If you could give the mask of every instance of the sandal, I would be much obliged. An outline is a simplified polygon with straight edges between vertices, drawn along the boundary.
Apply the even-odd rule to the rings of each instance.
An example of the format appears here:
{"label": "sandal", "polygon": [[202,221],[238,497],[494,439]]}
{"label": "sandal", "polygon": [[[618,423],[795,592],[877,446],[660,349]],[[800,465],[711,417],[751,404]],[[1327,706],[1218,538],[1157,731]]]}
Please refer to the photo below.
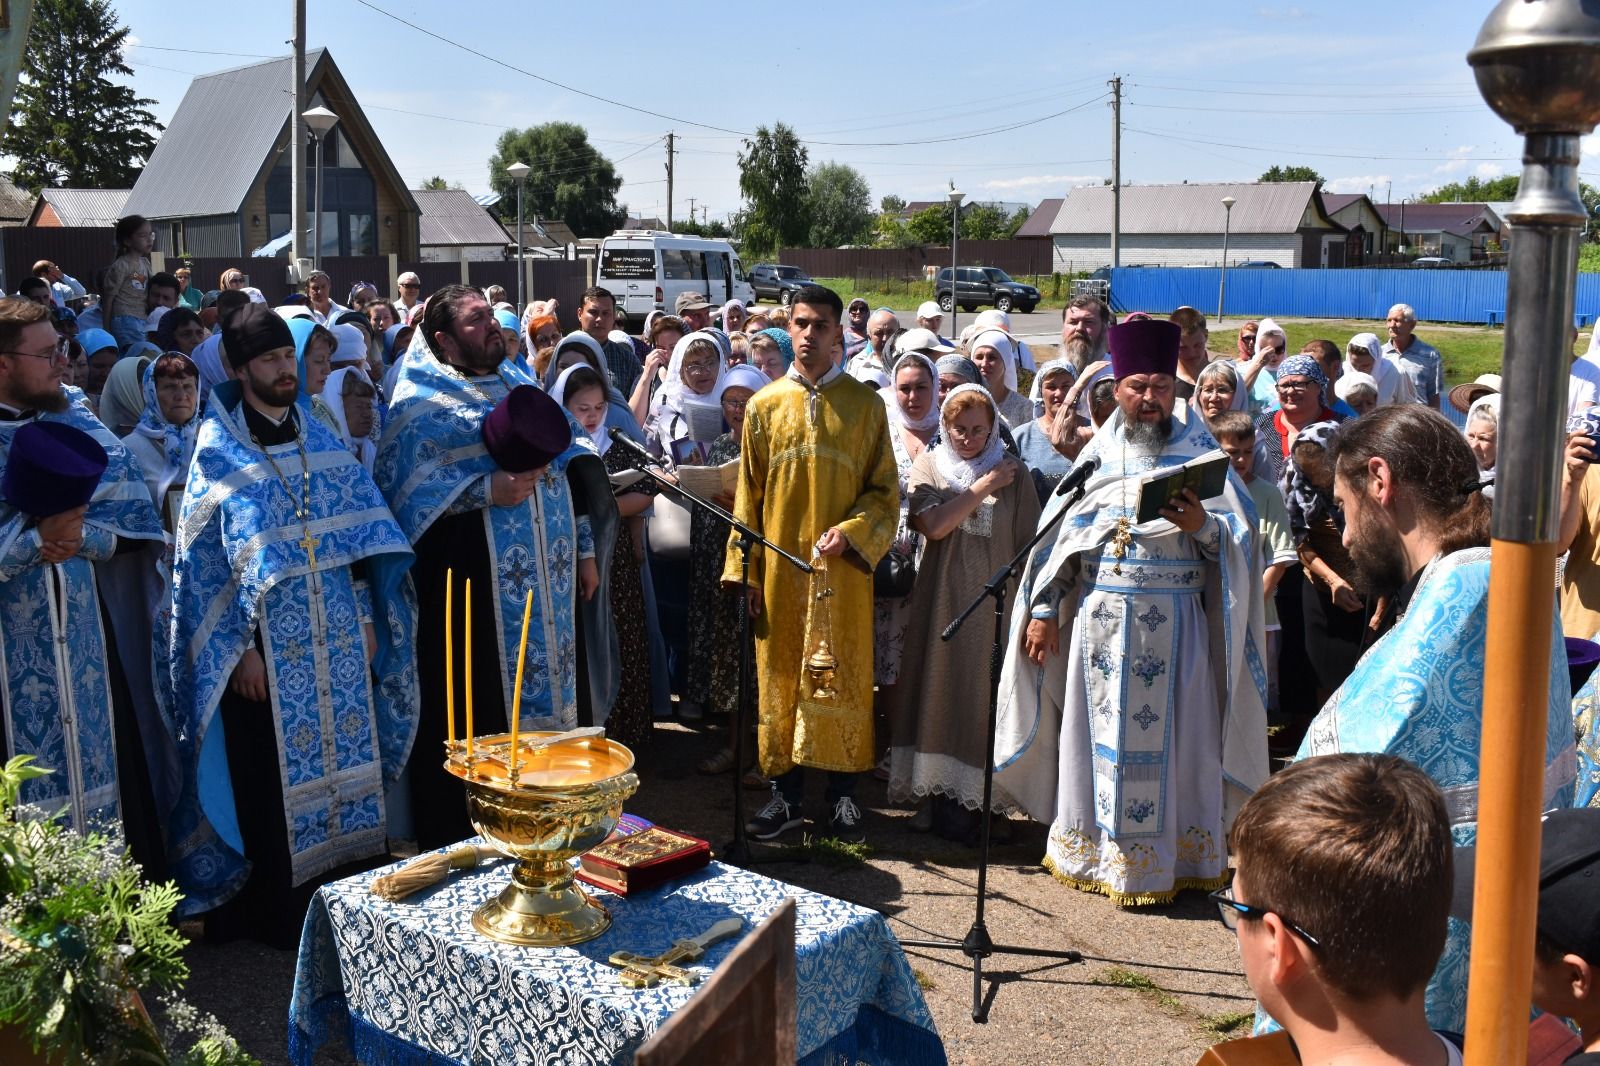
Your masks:
{"label": "sandal", "polygon": [[748,790],[757,791],[769,790],[772,786],[771,781],[760,773],[758,769],[750,769],[745,772],[742,779],[742,787]]}
{"label": "sandal", "polygon": [[734,768],[735,760],[735,753],[731,747],[724,747],[700,762],[696,768],[698,773],[706,775],[719,775],[727,773]]}

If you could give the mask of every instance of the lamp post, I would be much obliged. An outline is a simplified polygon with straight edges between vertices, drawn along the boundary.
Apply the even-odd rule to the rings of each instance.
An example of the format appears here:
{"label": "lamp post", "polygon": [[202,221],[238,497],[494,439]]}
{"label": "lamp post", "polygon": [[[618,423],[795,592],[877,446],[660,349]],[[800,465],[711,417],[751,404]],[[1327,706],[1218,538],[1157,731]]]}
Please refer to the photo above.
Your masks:
{"label": "lamp post", "polygon": [[1226,195],[1221,201],[1225,209],[1225,223],[1224,238],[1222,246],[1222,257],[1219,281],[1219,291],[1217,321],[1220,325],[1223,319],[1228,247],[1231,230],[1231,210],[1236,202],[1235,198]]}
{"label": "lamp post", "polygon": [[325,107],[319,106],[308,110],[302,115],[311,134],[315,147],[315,184],[313,230],[313,262],[315,268],[320,269],[322,250],[322,213],[324,178],[323,169],[323,144],[327,135],[338,121],[338,116]]}
{"label": "lamp post", "polygon": [[1480,760],[1477,850],[1465,1058],[1469,1066],[1525,1064],[1539,875],[1549,669],[1564,421],[1578,242],[1586,213],[1578,192],[1579,140],[1600,122],[1600,18],[1591,0],[1501,0],[1487,18],[1468,57],[1481,93],[1492,109],[1525,137],[1519,191],[1506,217],[1517,233],[1509,256],[1501,424],[1502,464],[1523,473],[1499,483],[1494,502],[1480,751],[1494,755]]}
{"label": "lamp post", "polygon": [[951,245],[952,261],[950,321],[949,326],[951,336],[955,336],[959,332],[957,328],[958,260],[957,250],[959,233],[959,213],[964,194],[956,188],[952,181],[947,195],[952,211],[952,234]]}
{"label": "lamp post", "polygon": [[1402,255],[1406,253],[1407,245],[1406,246],[1405,210],[1406,206],[1409,201],[1410,197],[1403,197],[1401,203],[1399,242],[1397,248],[1397,252]]}
{"label": "lamp post", "polygon": [[525,181],[532,168],[519,161],[506,166],[506,172],[517,184],[517,235],[516,239],[517,287],[517,314],[522,316],[526,303],[524,290],[525,278],[525,271],[523,249],[523,201]]}

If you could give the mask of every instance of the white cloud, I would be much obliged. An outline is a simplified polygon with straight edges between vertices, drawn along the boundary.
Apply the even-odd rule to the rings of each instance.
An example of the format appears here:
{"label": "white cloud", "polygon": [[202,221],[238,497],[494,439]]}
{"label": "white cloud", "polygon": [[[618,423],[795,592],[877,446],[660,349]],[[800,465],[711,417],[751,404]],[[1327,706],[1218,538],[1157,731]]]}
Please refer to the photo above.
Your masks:
{"label": "white cloud", "polygon": [[1373,191],[1373,195],[1381,201],[1388,183],[1392,180],[1392,175],[1385,174],[1361,175],[1329,178],[1324,185],[1324,192],[1343,193],[1367,193],[1370,187]]}
{"label": "white cloud", "polygon": [[1501,164],[1492,162],[1479,163],[1474,169],[1474,175],[1483,180],[1495,178],[1504,175],[1505,169]]}
{"label": "white cloud", "polygon": [[1081,185],[1101,183],[1105,178],[1100,175],[1064,175],[1042,174],[1002,179],[994,179],[978,183],[980,188],[999,190],[1014,190],[1049,187],[1062,190]]}

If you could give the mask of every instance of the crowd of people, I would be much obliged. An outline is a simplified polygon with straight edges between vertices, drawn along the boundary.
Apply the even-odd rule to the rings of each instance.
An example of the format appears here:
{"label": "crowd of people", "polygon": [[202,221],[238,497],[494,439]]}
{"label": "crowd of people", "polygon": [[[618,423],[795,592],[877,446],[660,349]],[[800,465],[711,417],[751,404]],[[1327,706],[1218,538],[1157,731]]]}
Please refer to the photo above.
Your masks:
{"label": "crowd of people", "polygon": [[[806,769],[824,772],[827,833],[865,840],[858,780],[873,772],[919,828],[969,845],[1019,811],[1050,827],[1044,863],[1060,881],[1129,907],[1164,903],[1186,888],[1217,893],[1263,1005],[1283,1024],[1311,1009],[1292,966],[1309,957],[1334,1001],[1376,966],[1323,931],[1342,921],[1284,873],[1284,855],[1316,852],[1382,810],[1401,852],[1427,846],[1428,870],[1373,854],[1351,878],[1401,878],[1416,907],[1382,919],[1420,944],[1382,986],[1435,1030],[1459,1031],[1464,1016],[1466,924],[1447,915],[1449,841],[1472,842],[1499,378],[1451,387],[1410,306],[1396,304],[1378,333],[1290,345],[1272,318],[1244,323],[1234,352],[1215,353],[1202,312],[1115,317],[1099,299],[1074,296],[1062,311],[1057,357],[1039,362],[1004,312],[987,311],[953,339],[932,303],[905,329],[896,313],[812,285],[775,312],[689,293],[629,329],[608,290],[585,290],[565,333],[554,300],[513,307],[502,292],[451,285],[425,296],[416,274],[400,274],[394,300],[362,282],[339,305],[321,271],[275,307],[235,268],[201,294],[187,271],[151,272],[149,222],[124,218],[98,299],[48,261],[0,306],[0,739],[58,772],[26,784],[24,797],[87,828],[115,822],[151,876],[175,878],[211,936],[292,946],[316,885],[386,859],[396,840],[432,849],[470,835],[459,785],[440,767],[440,746],[466,726],[436,710],[473,702],[478,733],[504,732],[518,700],[527,730],[598,724],[646,758],[661,719],[718,722],[699,768],[770,792],[746,830],[771,841],[805,824]],[[1573,360],[1547,752],[1549,807],[1588,807],[1600,789],[1593,721],[1575,720],[1563,640],[1600,632],[1600,352]],[[1000,672],[998,737],[988,748],[989,634],[981,625],[941,641],[944,623],[1043,528],[1014,594]],[[1140,503],[1151,473],[1208,461],[1226,464],[1221,492]],[[746,561],[724,520],[677,491],[681,483],[812,566],[809,574],[758,548]],[[742,709],[755,736],[754,760],[737,766],[731,724]],[[1551,948],[1570,970],[1593,946],[1570,939]],[[984,808],[984,773],[993,763],[999,816]],[[1078,493],[1056,491],[1071,471],[1093,467]],[[1256,939],[1273,945],[1270,971],[1251,963]],[[527,670],[514,679],[527,611]],[[1272,777],[1269,751],[1299,764]]]}

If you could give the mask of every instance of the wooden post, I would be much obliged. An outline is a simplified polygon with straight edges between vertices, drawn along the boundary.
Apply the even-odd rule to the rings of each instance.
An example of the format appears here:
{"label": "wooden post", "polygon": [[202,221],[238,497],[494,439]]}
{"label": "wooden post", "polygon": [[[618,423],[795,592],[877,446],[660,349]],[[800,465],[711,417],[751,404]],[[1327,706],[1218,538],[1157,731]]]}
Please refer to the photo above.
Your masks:
{"label": "wooden post", "polygon": [[387,258],[387,267],[390,285],[386,299],[393,299],[399,296],[398,281],[398,256],[394,253],[388,253]]}

